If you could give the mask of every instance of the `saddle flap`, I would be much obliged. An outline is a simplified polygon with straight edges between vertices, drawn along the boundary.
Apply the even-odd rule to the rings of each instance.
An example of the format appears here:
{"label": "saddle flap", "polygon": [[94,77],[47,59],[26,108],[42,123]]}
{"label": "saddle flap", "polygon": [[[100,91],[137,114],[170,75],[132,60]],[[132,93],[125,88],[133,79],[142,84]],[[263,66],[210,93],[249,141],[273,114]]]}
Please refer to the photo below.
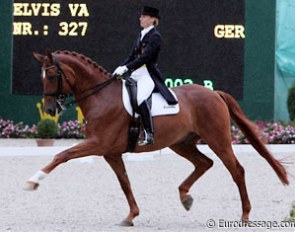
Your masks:
{"label": "saddle flap", "polygon": [[[179,113],[179,104],[171,105],[170,106],[160,93],[153,93],[152,96],[152,104],[151,113],[154,118],[154,116],[169,115],[173,115]],[[125,85],[127,81],[123,80],[122,89],[122,97],[124,106],[127,112],[132,116],[133,114],[133,110],[132,105],[134,101],[138,109],[137,103],[137,99],[135,97],[132,101],[129,96],[128,91]],[[169,90],[173,95],[177,100],[177,97],[174,92],[170,89]],[[137,117],[139,116],[136,112],[135,116]],[[132,96],[138,96],[136,95],[138,94],[134,95]]]}

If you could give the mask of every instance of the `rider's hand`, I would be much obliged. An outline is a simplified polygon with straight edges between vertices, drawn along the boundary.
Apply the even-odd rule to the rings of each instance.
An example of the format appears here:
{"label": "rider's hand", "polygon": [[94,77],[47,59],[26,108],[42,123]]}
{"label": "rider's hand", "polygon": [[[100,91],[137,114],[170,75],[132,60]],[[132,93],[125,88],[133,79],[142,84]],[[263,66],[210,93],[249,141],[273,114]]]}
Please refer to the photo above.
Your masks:
{"label": "rider's hand", "polygon": [[128,71],[128,68],[124,65],[125,66],[121,66],[117,67],[113,73],[113,75],[116,75],[121,76]]}

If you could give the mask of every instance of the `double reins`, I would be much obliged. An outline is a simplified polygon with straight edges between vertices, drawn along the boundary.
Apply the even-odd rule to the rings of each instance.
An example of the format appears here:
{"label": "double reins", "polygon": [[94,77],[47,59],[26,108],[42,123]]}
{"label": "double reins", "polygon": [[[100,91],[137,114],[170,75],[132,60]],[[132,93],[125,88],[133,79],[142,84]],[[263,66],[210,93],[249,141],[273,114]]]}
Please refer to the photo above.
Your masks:
{"label": "double reins", "polygon": [[92,92],[87,95],[84,96],[80,98],[73,100],[65,105],[63,106],[67,109],[69,107],[73,106],[75,104],[84,100],[98,92],[102,89],[107,86],[117,78],[117,76],[110,76],[112,77],[103,82],[95,85],[86,89],[83,90],[78,93],[79,94],[84,93],[88,91],[93,90]]}
{"label": "double reins", "polygon": [[52,96],[56,97],[56,101],[61,109],[64,110],[82,101],[95,94],[107,86],[115,80],[116,80],[118,76],[117,75],[113,75],[108,79],[102,82],[88,88],[84,89],[77,93],[78,94],[82,94],[84,93],[93,90],[90,93],[80,98],[71,101],[65,104],[65,102],[69,96],[71,94],[67,94],[63,92],[63,76],[69,86],[71,86],[70,87],[72,91],[73,87],[66,75],[62,69],[57,57],[54,57],[54,65],[42,70],[44,71],[48,70],[48,69],[56,67],[57,69],[57,75],[58,76],[52,77],[57,79],[57,91],[53,93],[49,93],[45,92],[42,94],[45,96]]}

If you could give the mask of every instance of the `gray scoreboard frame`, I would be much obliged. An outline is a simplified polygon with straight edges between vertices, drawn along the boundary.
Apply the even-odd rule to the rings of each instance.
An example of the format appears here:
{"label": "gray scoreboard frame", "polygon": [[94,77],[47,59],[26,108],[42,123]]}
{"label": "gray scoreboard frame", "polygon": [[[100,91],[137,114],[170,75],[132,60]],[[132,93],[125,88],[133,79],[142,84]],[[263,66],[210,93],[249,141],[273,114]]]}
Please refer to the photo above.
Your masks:
{"label": "gray scoreboard frame", "polygon": [[[275,24],[276,0],[245,0],[245,27],[246,35],[244,47],[244,91],[243,100],[239,101],[244,111],[249,118],[253,120],[274,120],[274,80]],[[30,124],[36,123],[40,118],[36,103],[40,101],[40,96],[32,96],[12,95],[12,24],[13,20],[12,11],[12,7],[13,1],[9,1],[5,4],[1,3],[0,16],[0,20],[1,24],[0,29],[0,111],[0,117],[18,122],[22,122]],[[76,110],[73,108],[65,113],[60,120],[76,119]]]}

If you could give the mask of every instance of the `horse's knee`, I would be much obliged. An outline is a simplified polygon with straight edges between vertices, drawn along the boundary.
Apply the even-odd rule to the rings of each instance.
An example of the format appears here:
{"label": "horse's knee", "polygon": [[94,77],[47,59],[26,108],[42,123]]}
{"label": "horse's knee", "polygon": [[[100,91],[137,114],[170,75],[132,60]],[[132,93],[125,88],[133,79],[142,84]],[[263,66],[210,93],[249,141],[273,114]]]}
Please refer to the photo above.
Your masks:
{"label": "horse's knee", "polygon": [[55,155],[53,161],[53,162],[58,164],[66,162],[69,160],[67,154],[65,153],[60,153],[62,154]]}

